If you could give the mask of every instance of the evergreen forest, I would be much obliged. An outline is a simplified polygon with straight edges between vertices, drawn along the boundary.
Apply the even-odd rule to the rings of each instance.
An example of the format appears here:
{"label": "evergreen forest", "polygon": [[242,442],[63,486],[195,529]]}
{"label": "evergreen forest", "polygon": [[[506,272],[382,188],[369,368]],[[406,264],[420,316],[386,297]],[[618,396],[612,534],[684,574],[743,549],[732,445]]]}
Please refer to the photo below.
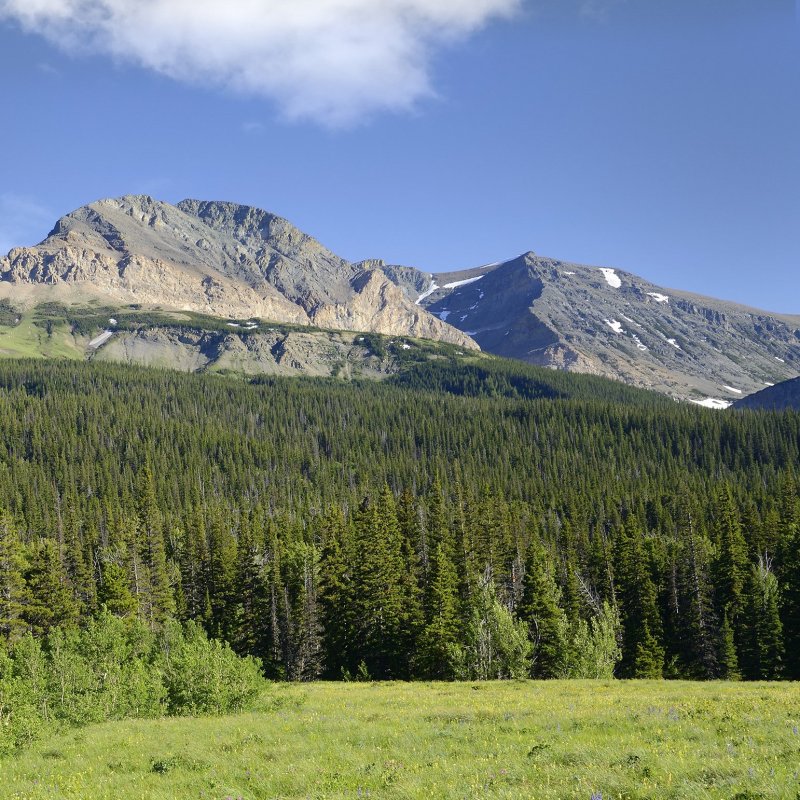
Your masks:
{"label": "evergreen forest", "polygon": [[[98,364],[3,360],[0,365],[0,663],[38,647],[50,655],[62,640],[121,624],[140,641],[175,634],[178,621],[194,643],[221,640],[237,654],[256,657],[268,678],[292,680],[555,678],[562,677],[800,679],[800,415],[795,412],[707,411],[599,379],[502,364],[473,369],[429,362],[381,383],[259,377],[249,380]],[[156,704],[171,702],[166,678]]]}

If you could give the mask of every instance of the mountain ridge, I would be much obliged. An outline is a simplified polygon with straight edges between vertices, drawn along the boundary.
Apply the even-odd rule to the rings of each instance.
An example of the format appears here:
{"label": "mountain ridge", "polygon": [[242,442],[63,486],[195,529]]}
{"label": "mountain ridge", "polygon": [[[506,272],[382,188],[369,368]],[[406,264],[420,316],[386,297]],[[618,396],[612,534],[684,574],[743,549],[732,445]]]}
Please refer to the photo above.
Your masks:
{"label": "mountain ridge", "polygon": [[180,208],[142,195],[97,201],[60,218],[45,241],[31,248],[14,248],[0,262],[0,277],[5,284],[28,288],[42,286],[57,287],[56,295],[94,296],[122,303],[134,303],[234,317],[253,316],[277,321],[429,338],[477,349],[468,336],[443,323],[407,298],[380,270],[369,270],[344,260],[282,218],[259,209],[234,204],[186,200]]}
{"label": "mountain ridge", "polygon": [[340,330],[373,332],[437,340],[549,367],[604,376],[712,407],[726,407],[741,397],[800,374],[800,316],[773,313],[680,290],[663,288],[625,270],[576,264],[527,252],[508,260],[438,274],[370,258],[355,263],[342,258],[284,218],[262,209],[230,202],[187,199],[172,205],[141,194],[93,202],[62,217],[42,243],[31,248],[14,248],[0,262],[0,295],[13,299],[15,305],[34,306],[47,299],[80,304],[90,298],[120,306],[132,304],[239,319],[251,318]]}

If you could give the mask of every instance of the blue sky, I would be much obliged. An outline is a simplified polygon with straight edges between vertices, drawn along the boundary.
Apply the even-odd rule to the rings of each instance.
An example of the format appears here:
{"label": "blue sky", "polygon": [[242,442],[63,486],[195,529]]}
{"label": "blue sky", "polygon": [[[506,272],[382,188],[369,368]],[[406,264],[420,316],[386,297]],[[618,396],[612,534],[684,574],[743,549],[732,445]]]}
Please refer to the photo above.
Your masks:
{"label": "blue sky", "polygon": [[[254,24],[249,0],[205,1],[205,6],[231,9],[222,26],[212,15],[183,27],[181,20],[81,19],[76,0],[0,0],[0,249],[41,240],[58,216],[100,197],[143,192],[171,202],[190,197],[233,200],[262,207],[286,217],[352,261],[375,257],[434,271],[471,267],[533,250],[544,255],[629,270],[664,286],[695,291],[778,311],[800,313],[800,25],[792,0],[360,0],[310,0],[302,20],[284,18],[278,31]],[[159,0],[173,11],[189,0]]]}

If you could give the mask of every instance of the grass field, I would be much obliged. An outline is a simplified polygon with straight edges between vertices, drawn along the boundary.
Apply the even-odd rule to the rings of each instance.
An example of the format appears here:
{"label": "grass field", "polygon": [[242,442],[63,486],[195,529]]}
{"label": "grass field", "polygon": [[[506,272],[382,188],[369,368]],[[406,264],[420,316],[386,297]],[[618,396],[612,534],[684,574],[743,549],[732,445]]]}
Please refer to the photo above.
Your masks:
{"label": "grass field", "polygon": [[68,732],[0,762],[0,796],[7,798],[155,799],[378,798],[650,798],[793,798],[800,798],[800,684],[693,684],[677,682],[509,682],[480,684],[349,684],[277,685],[264,700],[260,711],[229,717],[111,723]]}

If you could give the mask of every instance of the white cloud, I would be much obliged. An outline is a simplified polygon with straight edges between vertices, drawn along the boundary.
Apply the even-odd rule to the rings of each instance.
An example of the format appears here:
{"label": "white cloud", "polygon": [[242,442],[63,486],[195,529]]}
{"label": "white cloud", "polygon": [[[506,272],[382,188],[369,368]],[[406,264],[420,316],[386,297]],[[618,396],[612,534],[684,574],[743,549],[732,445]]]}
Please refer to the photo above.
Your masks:
{"label": "white cloud", "polygon": [[288,118],[309,118],[332,125],[350,125],[372,111],[410,109],[418,99],[432,95],[428,66],[434,49],[475,32],[494,17],[512,14],[524,0],[0,0],[0,18],[15,19],[27,30],[37,32],[66,49],[83,52],[87,49],[106,53],[184,81],[225,86],[275,99]]}
{"label": "white cloud", "polygon": [[5,256],[11,248],[22,246],[29,246],[40,242],[52,227],[56,216],[48,209],[31,198],[9,193],[0,193],[0,257]]}

